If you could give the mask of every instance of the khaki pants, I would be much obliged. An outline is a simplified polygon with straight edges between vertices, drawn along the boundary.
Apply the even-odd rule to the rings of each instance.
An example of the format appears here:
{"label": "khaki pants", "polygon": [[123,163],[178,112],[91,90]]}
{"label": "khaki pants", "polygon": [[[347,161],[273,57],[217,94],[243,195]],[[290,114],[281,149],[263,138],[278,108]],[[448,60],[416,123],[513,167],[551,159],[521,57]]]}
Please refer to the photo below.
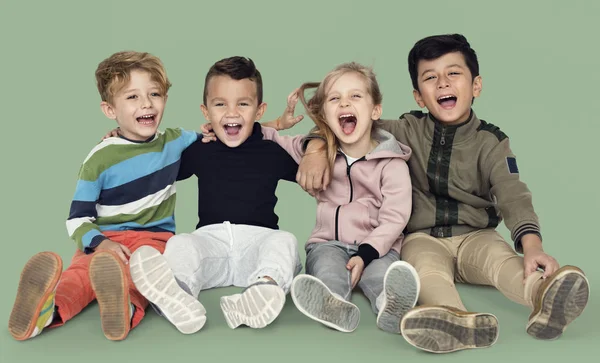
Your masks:
{"label": "khaki pants", "polygon": [[533,306],[532,302],[542,281],[542,273],[538,271],[529,276],[523,284],[524,269],[523,260],[503,238],[500,234],[493,229],[484,229],[462,235],[445,238],[436,238],[424,233],[417,233],[409,234],[404,241],[401,253],[401,258],[415,267],[419,275],[421,284],[419,299],[419,305],[443,305],[453,307],[460,310],[468,311],[463,304],[454,283],[456,282],[480,285],[494,286],[510,300],[529,307]]}

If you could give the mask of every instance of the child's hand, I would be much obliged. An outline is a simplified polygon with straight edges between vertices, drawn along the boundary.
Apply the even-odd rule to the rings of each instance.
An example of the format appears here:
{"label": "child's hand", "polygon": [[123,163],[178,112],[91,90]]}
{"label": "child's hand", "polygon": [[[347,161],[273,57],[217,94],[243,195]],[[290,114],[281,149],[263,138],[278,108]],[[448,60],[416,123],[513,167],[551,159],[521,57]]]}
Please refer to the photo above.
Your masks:
{"label": "child's hand", "polygon": [[546,278],[560,268],[559,265],[555,259],[544,252],[542,246],[542,242],[539,236],[535,234],[531,233],[524,235],[521,239],[524,255],[524,275],[523,284],[527,278],[539,268],[544,270],[543,278]]}
{"label": "child's hand", "polygon": [[131,254],[130,250],[125,246],[119,243],[114,242],[109,239],[105,239],[96,247],[95,251],[102,250],[109,250],[115,252],[123,262],[124,264],[128,264],[128,258]]}
{"label": "child's hand", "polygon": [[305,155],[301,159],[296,177],[297,183],[307,192],[314,197],[316,193],[322,190],[325,190],[330,181],[330,175],[329,162],[327,157],[327,153],[323,150],[319,151],[313,151],[318,149],[318,145],[325,143],[321,140],[315,139],[310,141]]}
{"label": "child's hand", "polygon": [[543,278],[546,278],[560,268],[557,261],[552,257],[547,254],[542,250],[535,250],[533,251],[529,251],[524,254],[524,283],[527,278],[530,275],[534,272],[540,267],[544,270]]}
{"label": "child's hand", "polygon": [[280,117],[278,123],[278,130],[284,130],[288,129],[292,127],[303,119],[304,117],[303,115],[295,116],[294,115],[296,105],[299,99],[299,89],[295,89],[292,93],[289,94],[287,101],[287,106],[283,113]]}
{"label": "child's hand", "polygon": [[204,143],[208,143],[212,141],[216,141],[216,136],[214,132],[212,132],[212,126],[210,122],[207,122],[201,126],[202,136],[203,134],[202,142]]}
{"label": "child's hand", "polygon": [[349,261],[346,266],[347,269],[351,271],[351,276],[352,288],[354,288],[358,282],[359,282],[361,277],[364,269],[364,262],[361,257],[357,256],[353,256]]}
{"label": "child's hand", "polygon": [[103,140],[107,138],[114,137],[118,137],[119,126],[106,134],[102,139]]}

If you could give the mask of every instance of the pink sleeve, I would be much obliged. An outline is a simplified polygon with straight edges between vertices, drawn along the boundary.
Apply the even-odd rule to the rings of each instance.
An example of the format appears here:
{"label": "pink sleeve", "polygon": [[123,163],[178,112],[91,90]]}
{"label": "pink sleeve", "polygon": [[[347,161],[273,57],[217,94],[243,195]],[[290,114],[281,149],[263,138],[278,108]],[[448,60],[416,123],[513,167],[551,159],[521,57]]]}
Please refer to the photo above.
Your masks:
{"label": "pink sleeve", "polygon": [[383,201],[379,211],[379,226],[372,231],[367,238],[364,239],[364,243],[368,243],[379,252],[380,258],[388,253],[393,245],[402,233],[408,223],[412,210],[412,186],[407,164],[403,159],[395,158],[390,161],[382,170],[382,184],[381,189]]}
{"label": "pink sleeve", "polygon": [[304,135],[290,136],[282,136],[273,128],[261,126],[262,127],[263,139],[268,140],[274,141],[290,154],[294,160],[299,164],[302,158],[304,154],[302,146]]}

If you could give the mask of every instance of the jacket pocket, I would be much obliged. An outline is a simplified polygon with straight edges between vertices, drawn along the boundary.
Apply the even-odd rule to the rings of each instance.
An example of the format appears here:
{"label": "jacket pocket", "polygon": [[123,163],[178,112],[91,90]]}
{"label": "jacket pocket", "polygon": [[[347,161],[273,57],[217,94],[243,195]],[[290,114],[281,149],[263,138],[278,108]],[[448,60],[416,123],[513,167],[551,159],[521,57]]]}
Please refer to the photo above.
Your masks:
{"label": "jacket pocket", "polygon": [[370,221],[369,208],[364,204],[357,202],[352,202],[352,203],[342,206],[339,213],[338,218],[339,239],[342,242],[348,243],[361,242],[366,238],[373,229]]}

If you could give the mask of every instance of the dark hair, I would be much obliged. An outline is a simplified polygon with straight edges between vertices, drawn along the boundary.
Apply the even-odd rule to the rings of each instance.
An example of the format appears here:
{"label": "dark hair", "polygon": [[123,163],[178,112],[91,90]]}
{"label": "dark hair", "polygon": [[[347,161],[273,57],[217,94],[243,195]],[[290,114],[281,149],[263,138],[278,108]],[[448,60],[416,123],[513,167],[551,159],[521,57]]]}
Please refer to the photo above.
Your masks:
{"label": "dark hair", "polygon": [[226,75],[235,80],[248,79],[256,83],[257,91],[258,104],[262,104],[263,92],[262,78],[261,74],[256,67],[253,61],[249,58],[235,56],[233,57],[225,58],[215,63],[209,70],[205,78],[203,99],[203,103],[206,104],[208,91],[208,84],[210,79],[216,76]]}
{"label": "dark hair", "polygon": [[439,58],[449,53],[459,52],[464,56],[465,62],[471,73],[473,79],[479,75],[479,66],[476,53],[471,47],[466,38],[460,34],[449,34],[445,35],[437,35],[424,38],[415,43],[408,56],[408,64],[409,72],[412,82],[413,88],[418,91],[418,72],[417,68],[420,60],[431,60]]}

